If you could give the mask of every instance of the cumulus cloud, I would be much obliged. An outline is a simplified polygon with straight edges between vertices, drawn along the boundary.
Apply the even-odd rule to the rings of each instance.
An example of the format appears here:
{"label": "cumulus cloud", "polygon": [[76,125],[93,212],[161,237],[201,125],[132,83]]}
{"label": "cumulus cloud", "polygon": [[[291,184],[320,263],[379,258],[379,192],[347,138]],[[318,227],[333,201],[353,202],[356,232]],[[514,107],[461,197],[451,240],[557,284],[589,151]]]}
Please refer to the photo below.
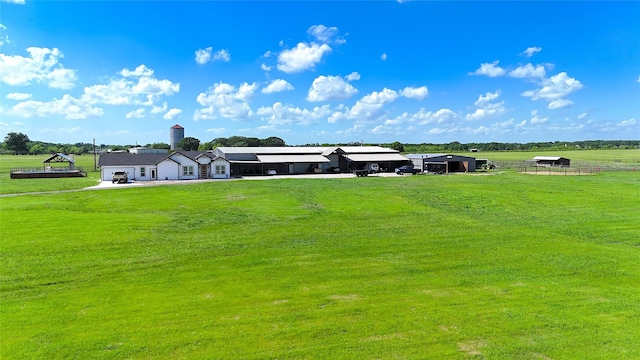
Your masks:
{"label": "cumulus cloud", "polygon": [[134,118],[144,118],[145,116],[145,108],[140,108],[133,111],[127,113],[125,116],[127,119]]}
{"label": "cumulus cloud", "polygon": [[526,57],[530,57],[535,53],[539,52],[543,49],[540,47],[530,47],[526,49],[522,54],[528,56]]}
{"label": "cumulus cloud", "polygon": [[548,105],[548,109],[556,109],[568,107],[575,104],[572,101],[564,99],[558,99],[551,101]]}
{"label": "cumulus cloud", "polygon": [[388,57],[389,56],[385,53],[387,52],[383,53],[381,56],[381,59],[382,61],[386,61]]}
{"label": "cumulus cloud", "polygon": [[399,95],[396,91],[386,88],[379,92],[373,92],[365,96],[356,102],[354,106],[349,109],[345,108],[344,111],[340,111],[336,112],[329,117],[329,122],[335,122],[342,119],[354,119],[358,121],[369,121],[378,119],[384,115],[383,106],[396,100]]}
{"label": "cumulus cloud", "polygon": [[62,52],[56,48],[51,49],[47,48],[30,47],[26,49],[30,57],[24,57],[19,55],[9,56],[11,55],[0,54],[0,78],[4,83],[14,86],[20,86],[29,85],[33,83],[44,83],[52,88],[69,89],[73,87],[76,79],[76,70],[66,69],[59,63],[59,59],[63,58]]}
{"label": "cumulus cloud", "polygon": [[10,93],[6,95],[6,98],[10,100],[23,101],[31,98],[32,95],[28,93]]}
{"label": "cumulus cloud", "polygon": [[401,92],[402,96],[409,98],[420,100],[422,100],[428,96],[428,90],[426,86],[422,86],[422,87],[415,88],[411,87],[407,87]]}
{"label": "cumulus cloud", "polygon": [[293,124],[304,125],[316,124],[320,119],[325,117],[330,114],[331,111],[328,104],[320,107],[316,107],[310,110],[308,109],[302,109],[291,106],[286,106],[279,102],[277,102],[271,107],[262,107],[258,109],[256,114],[267,120],[269,125],[289,125]]}
{"label": "cumulus cloud", "polygon": [[313,82],[308,92],[307,101],[323,101],[333,99],[342,99],[351,97],[359,91],[342,78],[338,76],[318,76]]}
{"label": "cumulus cloud", "polygon": [[270,71],[272,68],[263,63],[262,65],[261,63],[261,69],[265,71]]}
{"label": "cumulus cloud", "polygon": [[579,120],[581,120],[587,117],[589,115],[585,112],[582,113],[577,116],[578,121]]}
{"label": "cumulus cloud", "polygon": [[534,90],[524,91],[521,95],[526,97],[530,97],[534,100],[543,99],[550,102],[548,109],[556,109],[566,107],[574,103],[563,98],[583,87],[582,83],[574,78],[569,77],[566,72],[561,72],[561,73],[542,80],[542,88]]}
{"label": "cumulus cloud", "polygon": [[321,25],[314,25],[310,27],[307,31],[308,34],[315,37],[319,42],[327,44],[333,41],[334,42],[340,44],[344,43],[347,41],[341,38],[337,38],[338,31],[338,27],[328,27]]}
{"label": "cumulus cloud", "polygon": [[499,62],[498,59],[492,63],[482,63],[479,69],[472,73],[468,73],[471,75],[483,75],[491,77],[496,77],[503,76],[506,72],[504,69],[498,66]]}
{"label": "cumulus cloud", "polygon": [[28,118],[33,117],[44,117],[54,115],[63,115],[68,119],[85,119],[91,117],[96,117],[104,115],[103,109],[91,106],[82,100],[74,98],[67,94],[60,99],[55,99],[49,102],[45,102],[30,100],[18,103],[7,111],[11,115]]}
{"label": "cumulus cloud", "polygon": [[405,123],[415,123],[419,125],[423,125],[433,123],[445,123],[455,119],[458,117],[456,113],[447,108],[440,109],[434,112],[425,110],[423,107],[418,112],[411,114],[407,112],[393,119],[389,119],[384,122],[384,125],[399,125]]}
{"label": "cumulus cloud", "polygon": [[81,100],[90,104],[95,104],[100,103],[114,105],[137,105],[152,106],[161,98],[165,96],[170,96],[178,92],[180,88],[180,83],[174,83],[167,79],[159,80],[153,77],[154,71],[142,64],[132,71],[126,68],[120,71],[121,78],[116,78],[112,79],[106,84],[93,85],[85,88]]}
{"label": "cumulus cloud", "polygon": [[218,82],[205,93],[200,93],[197,97],[197,102],[206,108],[196,110],[194,116],[194,120],[201,120],[214,119],[220,117],[235,120],[245,120],[251,117],[253,112],[248,103],[251,99],[258,86],[254,82],[253,84],[243,83],[238,88],[226,83]]}
{"label": "cumulus cloud", "polygon": [[2,0],[2,2],[10,3],[14,4],[18,4],[22,5],[25,4],[25,0]]}
{"label": "cumulus cloud", "polygon": [[502,115],[506,112],[504,105],[504,101],[496,102],[493,101],[498,99],[502,91],[498,90],[494,93],[488,92],[483,96],[482,93],[474,104],[476,106],[476,110],[472,113],[466,114],[466,119],[472,121],[484,119],[490,117],[496,117]]}
{"label": "cumulus cloud", "polygon": [[163,106],[152,106],[152,108],[150,112],[153,114],[158,114],[166,111],[168,106],[166,101],[161,105]]}
{"label": "cumulus cloud", "polygon": [[352,73],[346,76],[346,80],[349,81],[361,80],[360,79],[361,77],[359,73],[355,72],[352,72]]}
{"label": "cumulus cloud", "polygon": [[640,75],[637,80],[638,83],[640,83]]}
{"label": "cumulus cloud", "polygon": [[261,92],[265,94],[287,91],[293,90],[294,88],[291,84],[286,81],[282,79],[277,79],[273,81],[267,86],[268,87],[263,88]]}
{"label": "cumulus cloud", "polygon": [[173,120],[177,118],[182,114],[182,110],[177,108],[172,108],[163,115],[163,119],[169,120]]}
{"label": "cumulus cloud", "polygon": [[509,75],[510,77],[519,78],[544,78],[546,74],[545,66],[541,65],[534,66],[530,63],[523,66],[520,66],[510,72]]}
{"label": "cumulus cloud", "polygon": [[279,55],[277,68],[282,71],[288,73],[296,73],[311,69],[322,60],[322,56],[329,53],[333,50],[326,44],[321,45],[314,43],[308,44],[300,42],[295,48],[282,51]]}
{"label": "cumulus cloud", "polygon": [[222,134],[226,132],[227,130],[227,129],[223,127],[218,127],[220,128],[211,128],[206,130],[207,133]]}
{"label": "cumulus cloud", "polygon": [[219,50],[213,53],[213,47],[208,47],[204,49],[198,49],[195,53],[195,60],[198,64],[203,65],[211,61],[219,61],[230,62],[230,55],[228,50],[224,49]]}

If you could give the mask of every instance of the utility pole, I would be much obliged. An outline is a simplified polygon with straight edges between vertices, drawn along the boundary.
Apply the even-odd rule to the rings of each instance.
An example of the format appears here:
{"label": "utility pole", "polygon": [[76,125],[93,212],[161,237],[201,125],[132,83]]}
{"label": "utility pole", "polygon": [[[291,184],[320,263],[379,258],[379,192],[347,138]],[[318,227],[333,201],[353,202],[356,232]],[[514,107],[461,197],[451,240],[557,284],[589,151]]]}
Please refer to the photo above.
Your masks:
{"label": "utility pole", "polygon": [[98,170],[97,169],[96,156],[95,139],[94,137],[93,142],[93,146],[94,162],[94,171]]}

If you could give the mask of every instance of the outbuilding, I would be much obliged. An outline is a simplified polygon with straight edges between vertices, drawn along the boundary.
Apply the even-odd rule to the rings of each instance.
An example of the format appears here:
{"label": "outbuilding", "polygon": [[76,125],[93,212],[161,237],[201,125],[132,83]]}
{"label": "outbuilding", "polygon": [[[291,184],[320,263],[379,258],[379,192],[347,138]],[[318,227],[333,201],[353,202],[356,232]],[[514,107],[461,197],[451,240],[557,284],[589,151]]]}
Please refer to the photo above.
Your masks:
{"label": "outbuilding", "polygon": [[476,168],[476,159],[472,157],[450,154],[409,154],[405,156],[413,162],[414,167],[421,169],[424,172],[446,173],[467,172],[474,172]]}
{"label": "outbuilding", "polygon": [[552,156],[537,156],[532,159],[536,162],[536,166],[543,167],[550,167],[554,166],[569,167],[570,165],[570,159],[562,157]]}

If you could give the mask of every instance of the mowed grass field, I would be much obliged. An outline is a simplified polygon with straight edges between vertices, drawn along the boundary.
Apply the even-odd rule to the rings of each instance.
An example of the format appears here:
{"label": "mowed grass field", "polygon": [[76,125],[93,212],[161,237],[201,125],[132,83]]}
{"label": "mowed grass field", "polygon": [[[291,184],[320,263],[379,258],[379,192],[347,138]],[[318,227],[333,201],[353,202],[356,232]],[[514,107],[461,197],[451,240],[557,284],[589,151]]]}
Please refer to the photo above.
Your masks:
{"label": "mowed grass field", "polygon": [[535,176],[506,172],[493,175],[410,176],[393,178],[307,179],[220,182],[9,197],[1,198],[0,359],[39,358],[54,359],[131,358],[352,359],[466,359],[640,359],[640,177],[636,171],[585,176]]}

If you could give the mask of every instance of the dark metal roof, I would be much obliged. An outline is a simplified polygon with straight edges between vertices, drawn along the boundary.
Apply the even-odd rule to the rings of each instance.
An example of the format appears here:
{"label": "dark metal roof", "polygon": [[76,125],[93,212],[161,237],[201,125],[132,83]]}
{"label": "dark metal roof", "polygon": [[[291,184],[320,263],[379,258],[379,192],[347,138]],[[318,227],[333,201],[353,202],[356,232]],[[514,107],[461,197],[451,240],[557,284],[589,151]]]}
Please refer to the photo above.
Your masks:
{"label": "dark metal roof", "polygon": [[71,163],[75,163],[75,160],[69,156],[62,153],[55,153],[50,157],[44,160],[43,159],[43,163],[47,163],[53,161],[60,162],[65,161]]}
{"label": "dark metal roof", "polygon": [[98,166],[125,166],[148,165],[154,165],[159,163],[175,154],[180,154],[192,160],[196,161],[197,158],[201,156],[206,156],[214,160],[218,158],[216,155],[208,152],[176,150],[169,154],[166,153],[162,154],[140,154],[120,153],[114,154],[108,153],[100,155]]}
{"label": "dark metal roof", "polygon": [[123,153],[111,154],[107,153],[105,154],[101,154],[98,162],[98,166],[125,166],[146,165],[157,164],[169,156],[169,154],[135,154]]}

